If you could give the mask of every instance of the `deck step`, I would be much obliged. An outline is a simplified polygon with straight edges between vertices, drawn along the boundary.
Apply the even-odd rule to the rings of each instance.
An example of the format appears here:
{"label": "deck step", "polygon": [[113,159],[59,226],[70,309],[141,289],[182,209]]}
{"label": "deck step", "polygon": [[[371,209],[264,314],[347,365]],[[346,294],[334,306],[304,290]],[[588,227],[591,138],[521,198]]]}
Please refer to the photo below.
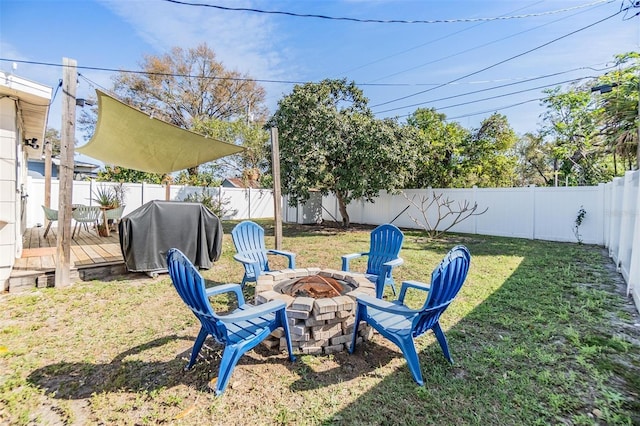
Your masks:
{"label": "deck step", "polygon": [[[35,288],[40,288],[53,287],[55,284],[55,271],[46,272],[31,270],[22,270],[20,271],[14,271],[7,282],[8,288],[4,289],[10,293],[19,293],[31,290]],[[80,278],[79,271],[75,268],[70,270],[70,282],[77,282]]]}
{"label": "deck step", "polygon": [[[0,284],[0,290],[16,293],[32,290],[36,288],[55,287],[55,278],[57,242],[55,235],[57,231],[56,227],[51,228],[48,238],[44,238],[44,228],[28,228],[23,235],[23,249],[20,258],[16,259],[11,271],[10,277]],[[75,239],[72,239],[69,253],[71,266],[69,279],[71,283],[82,280],[100,280],[107,281],[115,277],[121,277],[128,274],[123,259],[117,234],[113,234],[109,237],[100,237],[94,232],[87,232],[80,230]]]}

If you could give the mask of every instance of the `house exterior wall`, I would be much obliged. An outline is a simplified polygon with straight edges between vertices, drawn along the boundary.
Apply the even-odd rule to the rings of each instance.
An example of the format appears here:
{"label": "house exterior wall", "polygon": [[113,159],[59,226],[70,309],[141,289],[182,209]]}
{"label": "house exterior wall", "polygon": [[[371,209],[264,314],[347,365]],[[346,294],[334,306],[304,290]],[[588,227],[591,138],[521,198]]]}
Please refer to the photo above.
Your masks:
{"label": "house exterior wall", "polygon": [[[7,289],[9,276],[16,259],[22,255],[22,236],[27,225],[27,214],[29,199],[27,180],[27,158],[36,158],[43,154],[41,150],[52,92],[51,88],[6,72],[0,71],[0,290]],[[27,139],[34,139],[40,143],[29,147],[23,142]]]}
{"label": "house exterior wall", "polygon": [[23,162],[19,141],[20,132],[18,127],[17,112],[15,101],[8,97],[3,97],[0,101],[0,283],[4,284],[8,278],[16,257],[21,253],[22,246],[20,217],[21,207],[19,202],[18,185],[18,174],[19,161]]}

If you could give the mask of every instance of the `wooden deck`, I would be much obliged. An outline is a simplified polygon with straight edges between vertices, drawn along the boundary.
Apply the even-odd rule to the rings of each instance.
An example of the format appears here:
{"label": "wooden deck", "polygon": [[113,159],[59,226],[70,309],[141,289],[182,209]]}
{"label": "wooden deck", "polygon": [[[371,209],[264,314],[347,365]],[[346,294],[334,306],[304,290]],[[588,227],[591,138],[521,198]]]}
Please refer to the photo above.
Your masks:
{"label": "wooden deck", "polygon": [[[122,275],[127,272],[121,252],[118,233],[114,232],[108,237],[99,237],[93,228],[88,231],[82,228],[71,241],[71,281],[82,280],[101,279],[113,275]],[[46,238],[44,238],[45,227],[28,228],[23,237],[23,250],[21,258],[16,259],[9,281],[9,291],[13,292],[35,287],[42,287],[53,286],[55,280],[57,229],[52,226]]]}

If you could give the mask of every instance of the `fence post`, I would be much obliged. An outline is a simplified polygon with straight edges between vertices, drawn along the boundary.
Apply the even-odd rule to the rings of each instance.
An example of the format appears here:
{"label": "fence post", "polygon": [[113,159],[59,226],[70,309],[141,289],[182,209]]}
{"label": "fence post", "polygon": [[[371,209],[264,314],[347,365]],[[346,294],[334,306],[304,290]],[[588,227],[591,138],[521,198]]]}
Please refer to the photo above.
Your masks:
{"label": "fence post", "polygon": [[618,261],[617,256],[618,252],[620,232],[621,216],[622,194],[622,190],[617,189],[622,181],[622,177],[617,177],[613,179],[611,190],[611,208],[609,238],[609,255],[617,265]]}
{"label": "fence post", "polygon": [[605,196],[605,183],[598,183],[598,191],[597,202],[600,207],[599,211],[600,217],[600,221],[603,225],[598,229],[598,233],[597,237],[596,244],[602,245],[606,245],[605,232],[605,226],[604,224],[606,220],[605,211],[606,207]]}
{"label": "fence post", "polygon": [[[472,190],[473,199],[472,201],[473,205],[476,205],[477,201],[477,192],[478,188],[477,185],[473,185]],[[473,234],[477,236],[478,220],[478,215],[474,215],[473,218]]]}
{"label": "fence post", "polygon": [[530,184],[532,185],[529,185],[531,196],[531,235],[530,239],[536,239],[536,185],[534,184]]}
{"label": "fence post", "polygon": [[636,170],[635,172],[635,180],[637,183],[637,188],[635,189],[636,201],[634,208],[634,229],[631,248],[629,276],[627,283],[627,295],[632,294],[634,300],[637,308],[640,310],[640,171]]}
{"label": "fence post", "polygon": [[634,214],[635,210],[634,206],[637,202],[636,198],[636,194],[632,192],[634,185],[634,177],[637,177],[633,171],[626,171],[624,178],[624,186],[622,192],[623,199],[620,218],[621,220],[619,234],[619,242],[617,254],[617,261],[621,272],[627,283],[629,282],[630,260],[631,256],[633,227],[635,220]]}
{"label": "fence post", "polygon": [[280,161],[278,137],[278,129],[273,126],[270,130],[271,139],[272,159],[273,194],[274,198],[274,237],[275,249],[281,249],[282,241],[282,217],[281,213],[282,203],[281,190]]}

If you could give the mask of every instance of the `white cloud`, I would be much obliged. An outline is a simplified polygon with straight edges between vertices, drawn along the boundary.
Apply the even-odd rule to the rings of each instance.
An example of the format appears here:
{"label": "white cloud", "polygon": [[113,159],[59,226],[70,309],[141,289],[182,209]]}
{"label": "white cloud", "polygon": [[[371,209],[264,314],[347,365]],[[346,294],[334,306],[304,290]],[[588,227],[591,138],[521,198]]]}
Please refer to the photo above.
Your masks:
{"label": "white cloud", "polygon": [[[282,67],[283,63],[282,58],[275,47],[278,43],[277,33],[267,17],[249,13],[224,11],[211,8],[190,6],[163,2],[139,2],[104,0],[103,4],[131,25],[132,29],[144,40],[156,49],[155,54],[167,53],[172,47],[190,48],[205,42],[212,48],[225,67],[249,74],[253,78],[276,79],[283,75]],[[234,7],[243,7],[246,3],[233,2]]]}

